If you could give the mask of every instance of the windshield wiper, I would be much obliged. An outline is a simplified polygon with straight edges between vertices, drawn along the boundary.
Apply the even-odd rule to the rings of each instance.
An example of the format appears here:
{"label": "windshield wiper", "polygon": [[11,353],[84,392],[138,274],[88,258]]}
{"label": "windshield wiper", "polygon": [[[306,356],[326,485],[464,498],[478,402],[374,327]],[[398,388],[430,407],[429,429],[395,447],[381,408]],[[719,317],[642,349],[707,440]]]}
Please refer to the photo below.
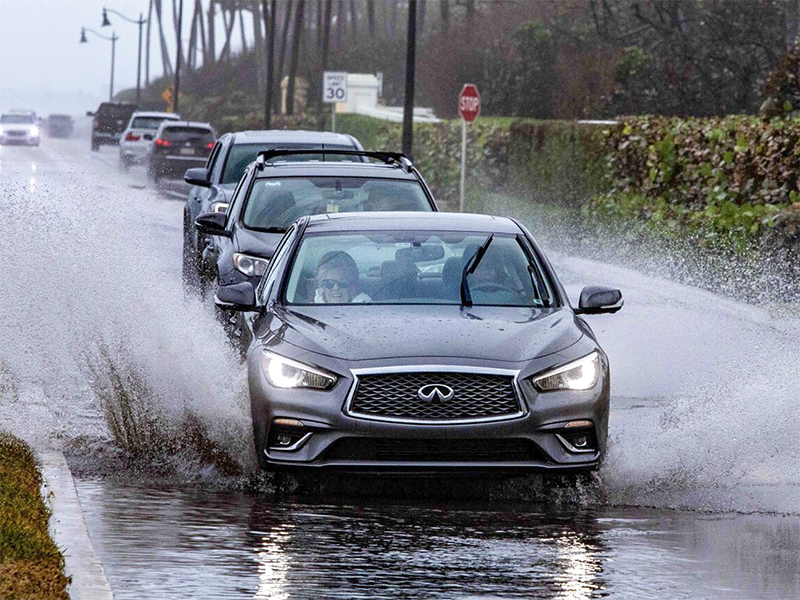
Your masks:
{"label": "windshield wiper", "polygon": [[466,263],[462,272],[461,285],[460,290],[462,307],[471,307],[473,304],[467,281],[467,277],[475,271],[491,243],[495,234],[491,234]]}

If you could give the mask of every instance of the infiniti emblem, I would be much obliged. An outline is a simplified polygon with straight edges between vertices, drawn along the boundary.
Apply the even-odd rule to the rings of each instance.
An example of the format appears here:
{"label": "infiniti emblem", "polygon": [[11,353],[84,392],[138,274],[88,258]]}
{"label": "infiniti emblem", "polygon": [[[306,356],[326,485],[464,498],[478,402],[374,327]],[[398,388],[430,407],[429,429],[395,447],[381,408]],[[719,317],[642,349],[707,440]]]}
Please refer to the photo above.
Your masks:
{"label": "infiniti emblem", "polygon": [[454,390],[449,386],[442,384],[431,384],[421,387],[418,391],[417,396],[422,400],[426,402],[433,403],[445,402],[451,400],[454,396]]}

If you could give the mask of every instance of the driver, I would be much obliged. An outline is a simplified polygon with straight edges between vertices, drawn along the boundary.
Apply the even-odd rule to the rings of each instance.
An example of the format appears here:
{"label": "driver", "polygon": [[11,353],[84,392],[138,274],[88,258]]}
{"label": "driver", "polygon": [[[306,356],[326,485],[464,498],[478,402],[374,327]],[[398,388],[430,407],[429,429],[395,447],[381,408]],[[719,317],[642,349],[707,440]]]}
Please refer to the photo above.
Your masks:
{"label": "driver", "polygon": [[316,303],[326,303],[337,304],[370,302],[371,298],[367,294],[359,292],[360,283],[358,270],[355,260],[345,251],[328,251],[321,259],[318,265],[316,278],[317,284],[314,301]]}
{"label": "driver", "polygon": [[512,304],[521,301],[514,282],[499,253],[490,248],[478,265],[476,269],[469,277],[469,287],[473,301],[478,304]]}

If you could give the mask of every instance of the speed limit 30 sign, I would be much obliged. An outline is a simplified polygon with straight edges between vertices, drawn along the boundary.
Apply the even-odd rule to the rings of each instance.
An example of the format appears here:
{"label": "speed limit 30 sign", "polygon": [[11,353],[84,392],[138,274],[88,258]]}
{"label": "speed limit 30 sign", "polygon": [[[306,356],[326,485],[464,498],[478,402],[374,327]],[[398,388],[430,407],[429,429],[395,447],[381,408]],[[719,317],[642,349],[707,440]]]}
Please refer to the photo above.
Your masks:
{"label": "speed limit 30 sign", "polygon": [[323,81],[323,103],[334,103],[347,102],[347,97],[348,93],[347,86],[347,72],[335,72],[325,71]]}

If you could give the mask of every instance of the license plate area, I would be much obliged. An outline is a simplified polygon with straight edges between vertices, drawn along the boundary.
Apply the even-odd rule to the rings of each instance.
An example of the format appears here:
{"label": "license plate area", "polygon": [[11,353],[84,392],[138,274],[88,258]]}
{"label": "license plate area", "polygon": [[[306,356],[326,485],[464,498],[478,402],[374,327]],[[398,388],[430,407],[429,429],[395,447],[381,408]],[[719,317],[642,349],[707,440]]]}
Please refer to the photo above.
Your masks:
{"label": "license plate area", "polygon": [[179,154],[184,155],[195,155],[195,149],[193,148],[182,148],[179,150]]}

